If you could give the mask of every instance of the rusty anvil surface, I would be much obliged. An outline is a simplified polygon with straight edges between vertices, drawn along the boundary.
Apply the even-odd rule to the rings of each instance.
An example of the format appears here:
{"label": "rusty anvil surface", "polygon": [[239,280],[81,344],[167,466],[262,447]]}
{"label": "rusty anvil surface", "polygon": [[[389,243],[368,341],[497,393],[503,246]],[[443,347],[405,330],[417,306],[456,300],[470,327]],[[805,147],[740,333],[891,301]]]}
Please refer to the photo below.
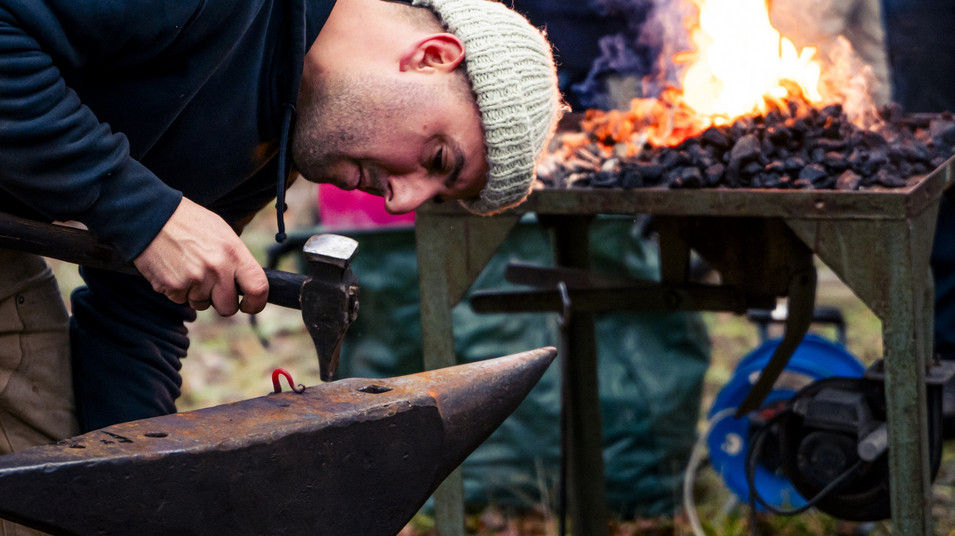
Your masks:
{"label": "rusty anvil surface", "polygon": [[111,426],[60,442],[0,456],[0,516],[58,535],[175,535],[208,534],[253,535],[309,534],[393,536],[410,520],[445,477],[517,407],[552,362],[557,350],[549,347],[478,362],[388,379],[346,379],[307,388],[302,393],[286,392],[205,409]]}

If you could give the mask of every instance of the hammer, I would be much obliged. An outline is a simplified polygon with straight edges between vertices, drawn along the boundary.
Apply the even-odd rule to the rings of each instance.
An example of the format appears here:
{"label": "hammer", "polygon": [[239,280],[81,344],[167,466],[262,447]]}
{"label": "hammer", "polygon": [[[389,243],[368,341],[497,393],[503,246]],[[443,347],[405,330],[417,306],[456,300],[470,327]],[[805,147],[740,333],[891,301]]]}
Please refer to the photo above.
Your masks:
{"label": "hammer", "polygon": [[[357,242],[351,238],[330,234],[321,234],[310,237],[302,249],[308,274],[300,274],[264,268],[269,284],[268,303],[301,310],[304,324],[317,350],[321,380],[327,382],[333,380],[338,367],[341,343],[350,324],[357,318],[359,286],[350,266],[357,249]],[[138,275],[138,271],[132,263],[123,259],[115,247],[86,230],[26,219],[0,212],[0,248],[16,250],[91,267]]]}

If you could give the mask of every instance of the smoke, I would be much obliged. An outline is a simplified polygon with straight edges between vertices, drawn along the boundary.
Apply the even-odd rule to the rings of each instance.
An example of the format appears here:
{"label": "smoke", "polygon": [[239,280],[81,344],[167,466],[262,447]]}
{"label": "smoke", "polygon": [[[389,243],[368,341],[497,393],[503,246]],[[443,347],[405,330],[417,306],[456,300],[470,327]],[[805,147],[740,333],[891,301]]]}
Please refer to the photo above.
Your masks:
{"label": "smoke", "polygon": [[690,1],[656,0],[652,16],[645,28],[644,38],[660,43],[660,52],[656,59],[656,70],[643,79],[644,91],[642,97],[658,97],[663,90],[678,84],[682,78],[686,67],[673,61],[675,56],[692,48],[688,29],[689,21],[697,17],[697,8]]}
{"label": "smoke", "polygon": [[625,22],[623,31],[604,36],[598,42],[600,54],[594,61],[585,79],[571,88],[583,106],[590,108],[611,109],[626,109],[631,98],[642,96],[642,79],[660,77],[662,65],[659,60],[667,46],[669,36],[659,17],[661,9],[657,4],[671,4],[663,0],[590,0],[590,7],[605,18]]}
{"label": "smoke", "polygon": [[673,55],[691,48],[685,21],[696,14],[696,8],[691,2],[679,0],[590,0],[590,7],[605,17],[625,21],[625,31],[604,36],[599,41],[600,55],[595,59],[585,80],[571,88],[581,103],[589,108],[612,109],[628,109],[631,99],[639,97],[658,97],[663,90],[677,84],[685,67],[672,62]]}

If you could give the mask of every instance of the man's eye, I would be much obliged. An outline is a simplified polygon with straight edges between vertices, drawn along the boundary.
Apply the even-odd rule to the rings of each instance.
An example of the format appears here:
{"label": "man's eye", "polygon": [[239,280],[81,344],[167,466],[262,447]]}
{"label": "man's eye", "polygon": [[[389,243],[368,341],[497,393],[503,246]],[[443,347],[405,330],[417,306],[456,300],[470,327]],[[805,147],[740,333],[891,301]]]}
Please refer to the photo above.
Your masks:
{"label": "man's eye", "polygon": [[444,168],[444,152],[443,147],[437,151],[432,161],[432,170],[437,171],[442,171]]}

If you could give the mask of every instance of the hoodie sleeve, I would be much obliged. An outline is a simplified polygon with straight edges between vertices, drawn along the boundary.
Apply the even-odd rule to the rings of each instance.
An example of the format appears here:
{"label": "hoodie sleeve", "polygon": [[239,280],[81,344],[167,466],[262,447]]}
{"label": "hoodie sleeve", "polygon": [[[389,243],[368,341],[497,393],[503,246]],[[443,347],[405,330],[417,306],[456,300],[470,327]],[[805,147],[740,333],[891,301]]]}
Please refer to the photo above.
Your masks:
{"label": "hoodie sleeve", "polygon": [[0,195],[9,196],[51,219],[80,221],[102,237],[113,242],[127,259],[135,258],[156,235],[180,202],[181,193],[171,188],[130,156],[129,141],[97,118],[64,80],[63,72],[121,66],[123,62],[140,62],[168,45],[204,2],[160,2],[166,6],[155,11],[163,16],[147,18],[135,13],[157,2],[127,2],[112,0],[0,0]]}

